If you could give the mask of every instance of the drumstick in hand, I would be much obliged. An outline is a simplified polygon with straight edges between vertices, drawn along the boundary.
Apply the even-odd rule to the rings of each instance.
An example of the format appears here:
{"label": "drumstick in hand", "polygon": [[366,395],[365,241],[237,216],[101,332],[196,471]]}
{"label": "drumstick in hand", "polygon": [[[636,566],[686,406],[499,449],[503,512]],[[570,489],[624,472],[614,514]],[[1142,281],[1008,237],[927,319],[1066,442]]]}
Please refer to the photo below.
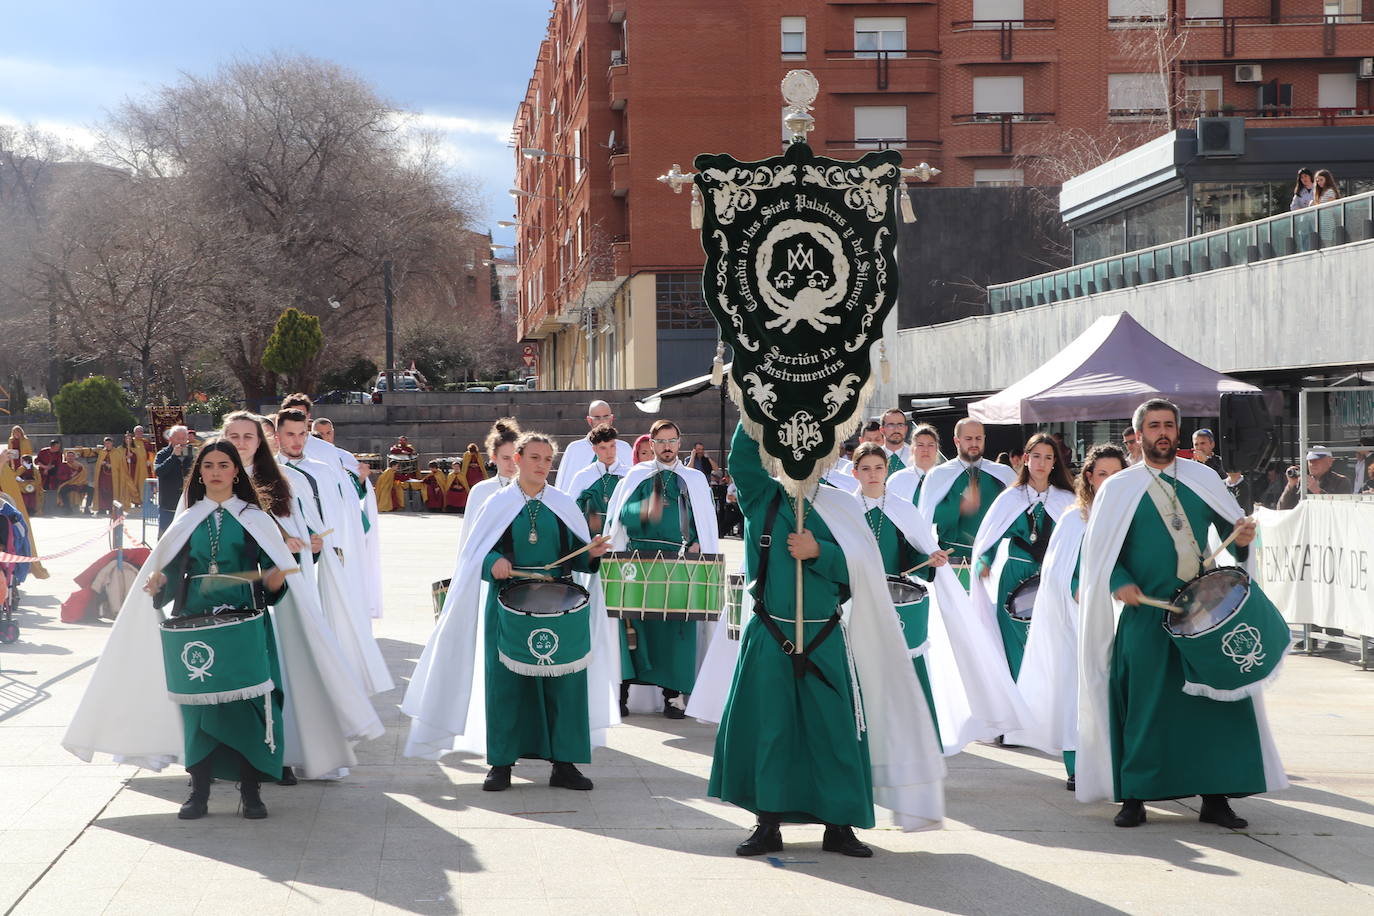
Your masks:
{"label": "drumstick in hand", "polygon": [[1201,563],[1204,567],[1211,563],[1224,551],[1229,547],[1239,534],[1239,524],[1229,536],[1219,545],[1217,549],[1207,556]]}
{"label": "drumstick in hand", "polygon": [[933,562],[934,558],[932,557],[927,559],[927,560],[900,573],[900,575],[905,576],[928,566]]}
{"label": "drumstick in hand", "polygon": [[1137,603],[1170,611],[1177,614],[1183,613],[1183,609],[1170,602],[1146,596],[1140,596]]}
{"label": "drumstick in hand", "polygon": [[565,562],[585,552],[595,546],[599,544],[608,542],[611,538],[607,535],[599,535],[582,547],[554,561],[539,568],[546,569],[552,569],[562,565]]}

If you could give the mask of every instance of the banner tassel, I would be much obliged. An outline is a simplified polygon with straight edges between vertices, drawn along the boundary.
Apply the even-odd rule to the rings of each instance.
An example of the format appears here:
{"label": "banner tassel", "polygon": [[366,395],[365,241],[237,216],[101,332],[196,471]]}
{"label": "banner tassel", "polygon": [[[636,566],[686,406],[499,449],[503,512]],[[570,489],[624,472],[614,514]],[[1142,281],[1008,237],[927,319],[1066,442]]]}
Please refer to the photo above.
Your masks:
{"label": "banner tassel", "polygon": [[714,386],[721,386],[724,376],[724,343],[722,339],[717,344],[715,355],[712,362],[711,383]]}
{"label": "banner tassel", "polygon": [[880,369],[882,381],[884,385],[890,384],[892,379],[891,364],[887,356],[886,350],[885,341],[880,341]]}
{"label": "banner tassel", "polygon": [[690,214],[691,228],[697,230],[701,229],[703,225],[704,211],[702,199],[699,188],[694,184],[692,188],[692,196]]}
{"label": "banner tassel", "polygon": [[901,187],[900,204],[902,219],[904,223],[909,224],[916,222],[916,217],[910,195],[908,182],[903,181]]}

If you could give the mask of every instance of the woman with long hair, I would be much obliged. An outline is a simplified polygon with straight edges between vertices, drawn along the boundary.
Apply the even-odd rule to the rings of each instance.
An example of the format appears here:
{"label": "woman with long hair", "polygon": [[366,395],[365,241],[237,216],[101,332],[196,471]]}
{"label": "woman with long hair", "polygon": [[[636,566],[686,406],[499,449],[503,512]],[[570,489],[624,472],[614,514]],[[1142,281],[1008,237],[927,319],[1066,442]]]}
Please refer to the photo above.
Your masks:
{"label": "woman with long hair", "polygon": [[1296,177],[1293,195],[1290,204],[1290,211],[1304,208],[1313,204],[1314,196],[1314,177],[1311,169],[1304,167],[1299,169]]}
{"label": "woman with long hair", "polygon": [[1339,199],[1341,195],[1338,184],[1331,171],[1327,169],[1320,169],[1315,173],[1313,192],[1313,204],[1318,205]]}
{"label": "woman with long hair", "polygon": [[[572,573],[596,573],[608,541],[590,536],[583,516],[573,499],[549,483],[556,447],[547,435],[525,432],[513,446],[518,473],[512,485],[493,490],[479,514],[470,518],[471,533],[462,546],[441,618],[422,655],[401,708],[412,719],[405,754],[433,760],[455,747],[486,754],[490,770],[482,786],[486,792],[509,789],[513,767],[520,758],[550,760],[549,786],[588,791],[594,786],[575,764],[590,762],[592,744],[602,744],[613,720],[612,685],[620,675],[614,633],[603,607],[583,603],[556,622],[546,617],[540,628],[522,637],[514,633],[523,618],[498,599],[507,587],[532,578],[551,592],[561,583],[574,594]],[[519,608],[512,595],[509,606]]]}
{"label": "woman with long hair", "polygon": [[1126,454],[1119,446],[1109,444],[1096,446],[1089,451],[1075,482],[1076,498],[1072,511],[1065,512],[1051,537],[1041,572],[1041,585],[1034,605],[1033,618],[1017,683],[1035,724],[1022,731],[1008,734],[1006,741],[1062,756],[1068,777],[1066,788],[1074,790],[1078,703],[1078,601],[1079,560],[1083,536],[1096,494],[1105,480],[1126,467]]}
{"label": "woman with long hair", "polygon": [[[1055,440],[1049,434],[1037,433],[1029,439],[1024,450],[1025,460],[1012,485],[998,496],[985,516],[976,536],[973,551],[976,573],[971,590],[974,605],[990,620],[994,615],[1001,634],[1006,657],[1013,679],[1019,673],[1029,624],[1013,618],[1008,608],[1008,599],[1018,586],[1040,573],[1046,550],[1055,526],[1074,499],[1073,487]],[[1000,570],[994,591],[989,592],[987,581],[1000,561]]]}
{"label": "woman with long hair", "polygon": [[[271,449],[261,418],[247,411],[240,410],[226,414],[222,420],[221,437],[234,445],[258,495],[261,508],[280,520],[292,516],[293,492]],[[303,550],[304,544],[291,545],[287,543],[294,554]]]}

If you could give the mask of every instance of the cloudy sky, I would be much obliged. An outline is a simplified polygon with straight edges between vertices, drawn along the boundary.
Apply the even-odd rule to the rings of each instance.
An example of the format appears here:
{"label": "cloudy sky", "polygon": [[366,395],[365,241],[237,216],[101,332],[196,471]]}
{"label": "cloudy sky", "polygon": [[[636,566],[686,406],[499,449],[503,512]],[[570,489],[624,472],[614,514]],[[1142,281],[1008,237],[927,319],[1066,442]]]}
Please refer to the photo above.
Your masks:
{"label": "cloudy sky", "polygon": [[176,81],[181,73],[207,74],[228,58],[278,52],[306,54],[344,64],[371,82],[384,98],[419,115],[424,124],[444,131],[447,155],[457,170],[476,177],[484,190],[491,222],[509,217],[513,159],[506,144],[516,104],[523,96],[552,3],[546,0],[308,0],[49,0],[36,3],[7,3],[0,38],[0,121],[36,124],[82,142],[107,111],[127,97],[143,95],[158,86]]}

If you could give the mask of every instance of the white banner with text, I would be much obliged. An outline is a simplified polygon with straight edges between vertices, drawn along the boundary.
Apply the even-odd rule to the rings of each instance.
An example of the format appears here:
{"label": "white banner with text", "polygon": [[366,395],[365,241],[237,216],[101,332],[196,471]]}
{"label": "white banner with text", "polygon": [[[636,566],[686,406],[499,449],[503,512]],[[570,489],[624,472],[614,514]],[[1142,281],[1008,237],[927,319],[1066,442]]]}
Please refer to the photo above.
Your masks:
{"label": "white banner with text", "polygon": [[1345,629],[1349,635],[1374,635],[1374,499],[1352,497],[1303,499],[1295,509],[1284,511],[1255,509],[1259,525],[1258,577],[1265,592],[1291,623]]}

